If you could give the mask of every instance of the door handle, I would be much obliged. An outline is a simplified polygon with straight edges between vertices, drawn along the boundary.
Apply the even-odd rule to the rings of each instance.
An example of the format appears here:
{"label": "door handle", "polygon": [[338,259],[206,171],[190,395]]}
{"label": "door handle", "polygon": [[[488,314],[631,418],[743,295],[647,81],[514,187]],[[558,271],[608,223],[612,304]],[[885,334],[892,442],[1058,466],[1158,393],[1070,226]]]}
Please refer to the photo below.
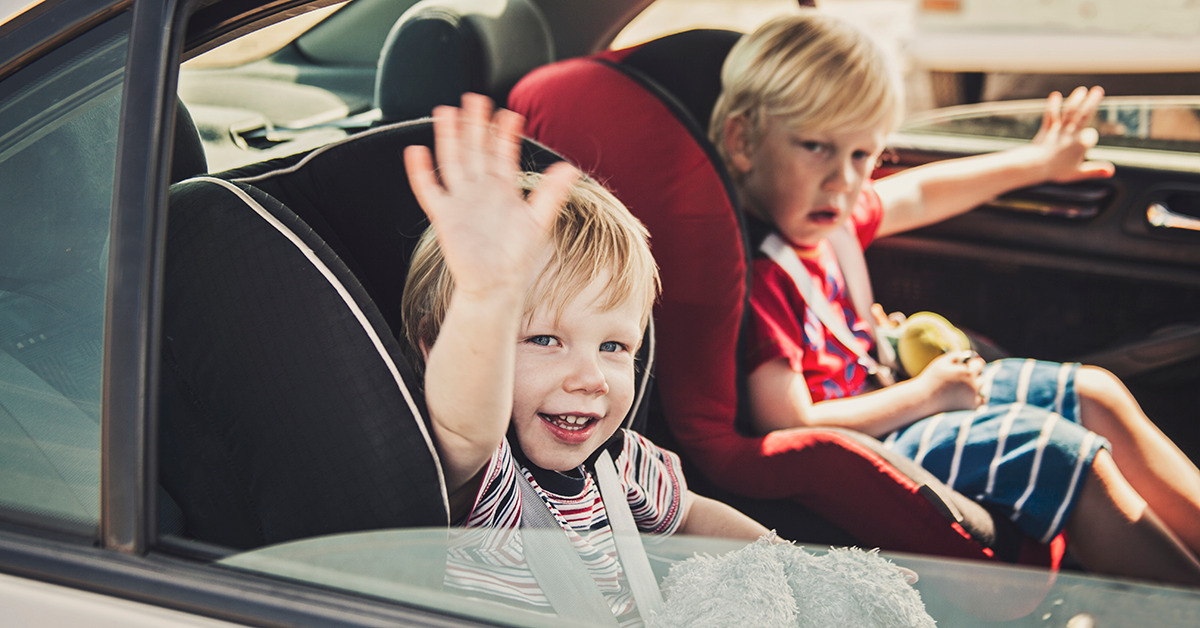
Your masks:
{"label": "door handle", "polygon": [[1150,203],[1146,211],[1146,219],[1149,224],[1156,227],[1200,231],[1200,219],[1171,211],[1164,202]]}

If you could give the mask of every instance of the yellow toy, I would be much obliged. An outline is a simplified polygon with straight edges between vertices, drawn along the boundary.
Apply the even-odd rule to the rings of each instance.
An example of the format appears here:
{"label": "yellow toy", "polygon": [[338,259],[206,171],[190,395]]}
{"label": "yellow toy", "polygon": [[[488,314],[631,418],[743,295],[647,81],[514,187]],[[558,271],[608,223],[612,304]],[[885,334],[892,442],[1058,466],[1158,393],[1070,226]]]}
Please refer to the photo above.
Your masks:
{"label": "yellow toy", "polygon": [[938,314],[930,312],[920,312],[908,317],[901,329],[897,349],[899,361],[910,377],[915,377],[931,362],[944,353],[971,349],[970,341],[964,333]]}

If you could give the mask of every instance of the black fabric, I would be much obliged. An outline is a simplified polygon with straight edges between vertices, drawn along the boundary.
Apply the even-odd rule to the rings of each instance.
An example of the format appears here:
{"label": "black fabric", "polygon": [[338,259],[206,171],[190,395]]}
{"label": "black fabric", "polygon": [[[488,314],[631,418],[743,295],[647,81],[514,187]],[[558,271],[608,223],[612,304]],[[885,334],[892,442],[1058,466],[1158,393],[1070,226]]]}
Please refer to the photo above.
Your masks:
{"label": "black fabric", "polygon": [[530,70],[554,60],[553,45],[546,22],[537,8],[527,0],[425,0],[407,11],[394,25],[382,49],[376,80],[375,105],[382,111],[381,123],[411,120],[429,116],[436,105],[459,103],[462,93],[469,91],[489,96],[500,104],[505,103],[512,86]]}
{"label": "black fabric", "polygon": [[208,168],[202,142],[197,128],[190,114],[182,100],[177,100],[177,104],[174,125],[174,132],[170,179],[170,183],[176,183],[192,177],[206,173]]}
{"label": "black fabric", "polygon": [[645,43],[634,50],[622,60],[621,64],[635,69],[652,79],[684,107],[703,131],[707,132],[714,105],[721,92],[720,73],[725,57],[743,34],[733,31],[710,29],[696,29],[673,34]]}
{"label": "black fabric", "polygon": [[[238,180],[265,191],[299,215],[337,254],[355,274],[394,331],[401,330],[400,304],[408,263],[417,240],[428,224],[409,187],[402,158],[403,148],[411,144],[433,145],[432,124],[426,120],[376,128],[341,142],[314,151],[298,162],[292,160],[274,164],[282,168]],[[523,168],[541,171],[562,158],[540,145],[526,140],[523,150]],[[245,173],[244,169],[218,175],[225,178]]]}
{"label": "black fabric", "polygon": [[[186,535],[204,541],[241,549],[317,535],[381,528],[447,525],[446,507],[432,449],[397,384],[371,338],[334,286],[296,245],[232,191],[207,179],[195,179],[172,186],[167,239],[162,328],[162,381],[160,399],[160,479],[186,517]],[[283,205],[258,189],[240,187],[297,237],[334,276],[360,309],[421,409],[424,402],[388,326],[356,280],[319,237]]]}

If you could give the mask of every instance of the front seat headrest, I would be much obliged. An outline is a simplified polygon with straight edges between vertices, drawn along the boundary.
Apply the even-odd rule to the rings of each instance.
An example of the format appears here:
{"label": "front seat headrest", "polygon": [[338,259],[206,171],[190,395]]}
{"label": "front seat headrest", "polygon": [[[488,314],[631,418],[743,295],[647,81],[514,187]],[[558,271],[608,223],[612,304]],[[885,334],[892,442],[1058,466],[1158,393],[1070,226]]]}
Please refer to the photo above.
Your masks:
{"label": "front seat headrest", "polygon": [[429,116],[434,106],[458,103],[464,92],[480,93],[503,105],[512,86],[529,71],[553,60],[554,50],[548,27],[540,11],[528,0],[426,0],[413,6],[398,19],[389,34],[382,50],[376,79],[375,104],[382,112],[380,124]]}

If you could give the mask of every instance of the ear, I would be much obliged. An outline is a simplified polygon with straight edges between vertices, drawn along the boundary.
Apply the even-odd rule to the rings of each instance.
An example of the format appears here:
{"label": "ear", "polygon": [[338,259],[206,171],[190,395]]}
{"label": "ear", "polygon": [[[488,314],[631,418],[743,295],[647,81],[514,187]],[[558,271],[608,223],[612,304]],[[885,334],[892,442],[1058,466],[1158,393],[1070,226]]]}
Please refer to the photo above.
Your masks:
{"label": "ear", "polygon": [[427,363],[429,356],[429,349],[423,339],[418,342],[418,347],[422,355],[423,360]]}
{"label": "ear", "polygon": [[751,155],[751,148],[747,139],[747,122],[744,116],[739,115],[727,119],[724,127],[723,138],[731,166],[738,172],[734,174],[745,175],[752,169],[753,161]]}

